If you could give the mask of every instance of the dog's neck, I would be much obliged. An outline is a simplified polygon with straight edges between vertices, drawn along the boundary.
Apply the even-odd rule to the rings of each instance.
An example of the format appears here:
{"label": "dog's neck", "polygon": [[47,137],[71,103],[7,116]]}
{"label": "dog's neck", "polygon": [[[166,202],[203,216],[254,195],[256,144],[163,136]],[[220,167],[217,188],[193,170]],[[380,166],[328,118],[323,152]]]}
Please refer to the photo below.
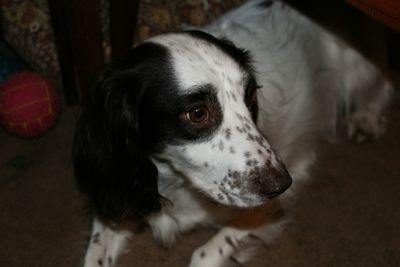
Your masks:
{"label": "dog's neck", "polygon": [[182,188],[187,181],[182,173],[175,169],[174,169],[172,165],[167,159],[155,157],[150,158],[156,166],[158,170],[158,190],[161,195],[168,195],[168,192],[172,192],[178,188]]}

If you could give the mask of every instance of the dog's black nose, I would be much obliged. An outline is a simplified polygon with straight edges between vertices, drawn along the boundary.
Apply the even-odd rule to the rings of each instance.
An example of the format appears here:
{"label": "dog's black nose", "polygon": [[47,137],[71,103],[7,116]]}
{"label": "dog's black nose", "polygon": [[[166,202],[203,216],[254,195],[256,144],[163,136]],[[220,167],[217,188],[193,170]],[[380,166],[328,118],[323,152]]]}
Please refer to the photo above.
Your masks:
{"label": "dog's black nose", "polygon": [[283,166],[279,168],[268,168],[264,174],[260,177],[258,182],[259,186],[259,192],[263,195],[269,198],[273,198],[281,194],[287,190],[291,186],[292,182],[291,176],[289,174]]}

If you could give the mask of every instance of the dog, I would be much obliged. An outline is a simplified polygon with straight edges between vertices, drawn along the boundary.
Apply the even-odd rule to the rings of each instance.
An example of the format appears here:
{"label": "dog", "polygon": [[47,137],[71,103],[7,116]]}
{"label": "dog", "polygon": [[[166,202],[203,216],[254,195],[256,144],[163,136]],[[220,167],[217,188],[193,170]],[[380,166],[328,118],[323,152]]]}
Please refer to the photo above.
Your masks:
{"label": "dog", "polygon": [[385,130],[382,112],[389,102],[393,86],[380,70],[354,49],[281,1],[264,1],[256,0],[247,2],[200,30],[168,33],[153,37],[134,48],[123,57],[104,66],[97,75],[89,98],[79,117],[74,144],[74,165],[77,182],[81,191],[87,195],[94,212],[92,231],[83,266],[115,266],[129,239],[134,238],[136,228],[145,222],[151,229],[155,239],[163,245],[171,246],[179,235],[199,226],[219,227],[219,231],[211,240],[194,251],[188,267],[215,267],[244,263],[250,258],[255,248],[272,241],[286,225],[285,204],[295,192],[298,184],[309,176],[309,168],[315,161],[315,141],[321,136],[336,136],[342,127],[349,138],[360,142],[368,138],[379,138]]}

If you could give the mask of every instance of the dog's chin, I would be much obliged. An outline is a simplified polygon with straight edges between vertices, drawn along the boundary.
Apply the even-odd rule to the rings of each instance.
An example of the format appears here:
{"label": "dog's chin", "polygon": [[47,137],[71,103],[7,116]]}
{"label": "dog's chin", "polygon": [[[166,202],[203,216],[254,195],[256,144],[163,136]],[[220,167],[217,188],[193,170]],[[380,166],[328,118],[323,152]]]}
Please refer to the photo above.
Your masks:
{"label": "dog's chin", "polygon": [[224,194],[219,194],[216,196],[212,194],[208,194],[209,198],[210,196],[214,202],[227,206],[229,206],[239,208],[251,208],[255,207],[260,206],[268,202],[269,198],[261,196],[256,195],[246,196],[241,196],[237,194],[231,193],[222,193]]}

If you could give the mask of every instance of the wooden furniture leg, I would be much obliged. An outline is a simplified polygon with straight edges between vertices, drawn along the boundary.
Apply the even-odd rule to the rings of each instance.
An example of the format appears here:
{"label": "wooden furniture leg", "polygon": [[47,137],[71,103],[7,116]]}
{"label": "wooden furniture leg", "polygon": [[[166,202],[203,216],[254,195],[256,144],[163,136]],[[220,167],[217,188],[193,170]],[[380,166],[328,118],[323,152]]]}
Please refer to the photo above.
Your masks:
{"label": "wooden furniture leg", "polygon": [[134,39],[135,31],[137,22],[137,18],[139,2],[138,0],[132,0],[128,1],[124,0],[109,0],[110,16],[110,33],[112,52],[112,57],[114,58],[119,57],[126,53],[132,46]]}
{"label": "wooden furniture leg", "polygon": [[84,100],[87,95],[90,80],[98,67],[103,64],[104,60],[102,45],[102,36],[100,16],[100,1],[96,0],[48,0],[49,6],[58,54],[60,64],[62,81],[65,93],[66,103],[70,105],[76,104]]}

